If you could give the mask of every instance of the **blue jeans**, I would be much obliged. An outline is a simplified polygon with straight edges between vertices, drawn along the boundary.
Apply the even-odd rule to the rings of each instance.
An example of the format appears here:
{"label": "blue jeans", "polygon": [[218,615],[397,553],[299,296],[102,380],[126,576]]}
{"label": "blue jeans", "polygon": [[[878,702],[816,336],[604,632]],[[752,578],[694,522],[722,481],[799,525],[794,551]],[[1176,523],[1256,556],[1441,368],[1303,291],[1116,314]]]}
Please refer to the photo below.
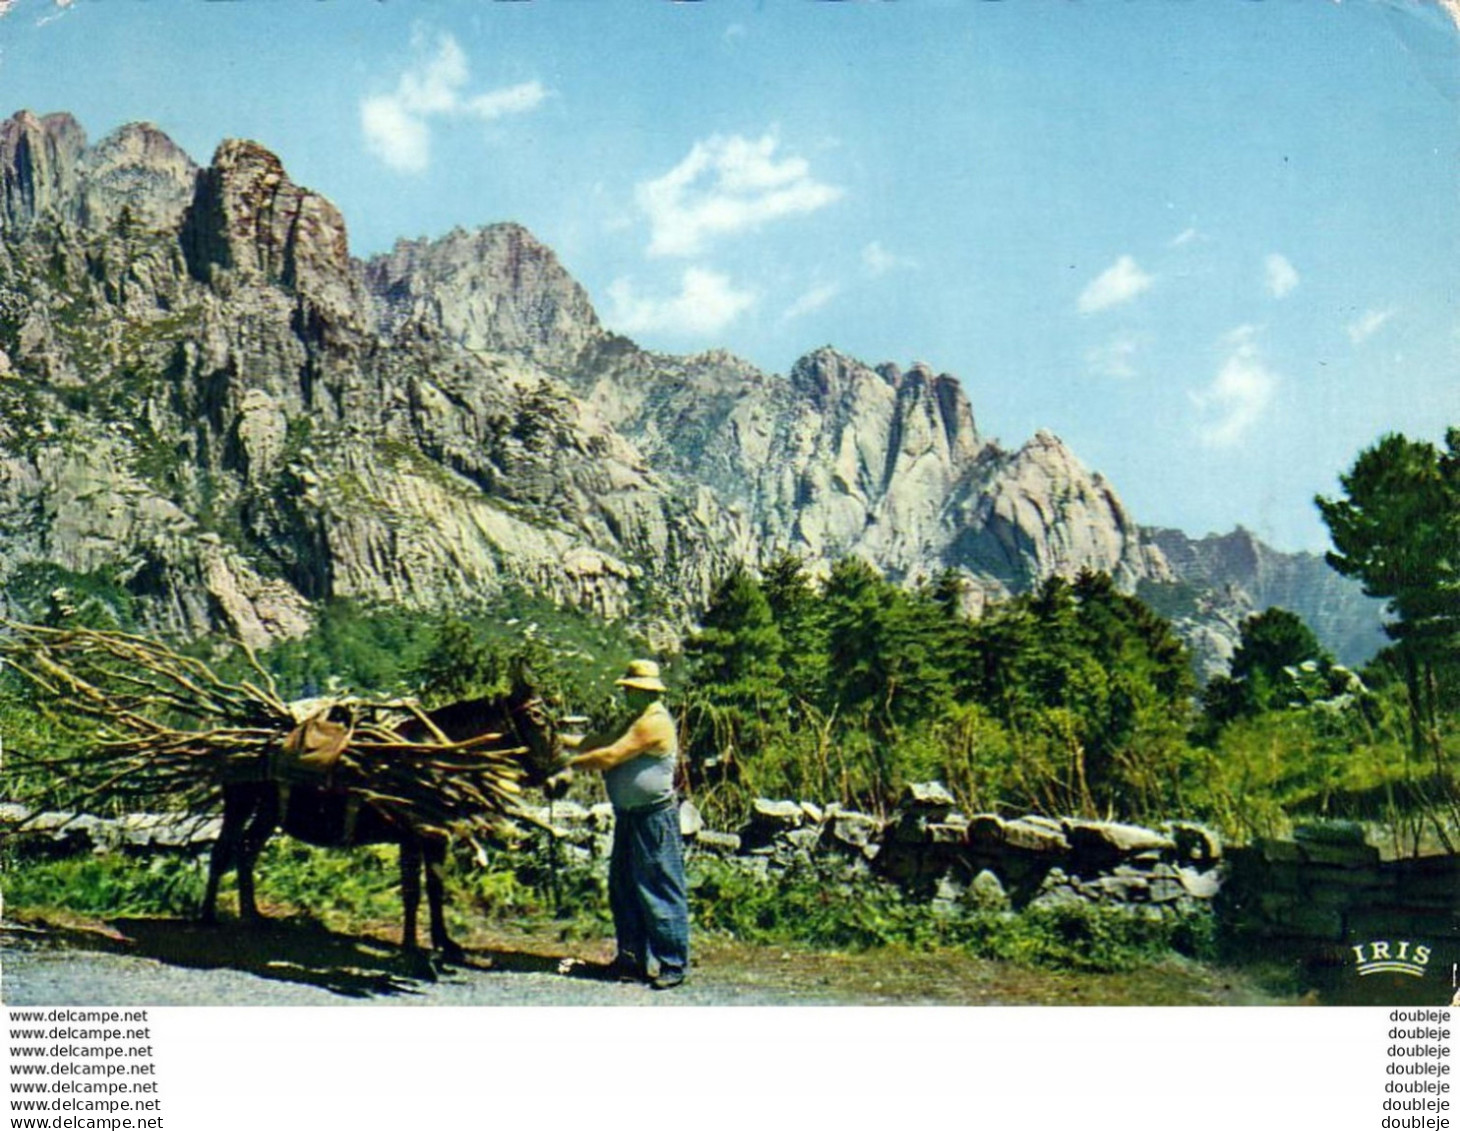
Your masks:
{"label": "blue jeans", "polygon": [[613,844],[609,870],[609,897],[620,955],[632,955],[647,974],[656,962],[660,974],[687,969],[689,940],[688,899],[677,805],[672,802],[640,811],[616,810]]}

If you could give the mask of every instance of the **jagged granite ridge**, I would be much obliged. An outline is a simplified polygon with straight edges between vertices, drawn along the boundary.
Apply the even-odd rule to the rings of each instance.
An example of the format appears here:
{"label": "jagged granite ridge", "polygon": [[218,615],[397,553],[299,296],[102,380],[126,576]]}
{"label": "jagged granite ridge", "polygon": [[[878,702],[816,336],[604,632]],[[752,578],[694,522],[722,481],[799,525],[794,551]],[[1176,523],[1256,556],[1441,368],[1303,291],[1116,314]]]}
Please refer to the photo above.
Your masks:
{"label": "jagged granite ridge", "polygon": [[105,175],[134,185],[174,180],[177,164],[168,148],[112,138],[90,150],[69,117],[28,118],[11,126],[0,154],[0,198],[8,203],[0,255],[0,517],[6,524],[5,573],[44,560],[78,572],[109,568],[142,600],[158,627],[194,634],[222,627],[256,643],[304,631],[312,601],[338,596],[435,608],[485,601],[511,582],[615,616],[647,589],[699,595],[744,547],[713,501],[666,486],[628,444],[531,360],[464,349],[421,335],[387,339],[361,264],[350,258],[343,220],[329,201],[292,183],[276,157],[252,142],[227,141],[195,176],[183,207],[135,208],[119,229],[120,210],[81,207],[104,190],[91,179],[91,155],[111,153]]}
{"label": "jagged granite ridge", "polygon": [[545,245],[514,223],[405,242],[364,264],[350,255],[345,219],[328,199],[291,181],[279,158],[254,141],[227,140],[201,168],[152,125],[129,125],[92,146],[70,116],[21,113],[0,125],[0,525],[0,580],[33,563],[111,572],[137,596],[156,627],[192,634],[222,628],[259,644],[306,629],[314,602],[337,596],[434,609],[487,601],[506,584],[521,584],[612,617],[648,607],[681,624],[729,564],[795,551],[817,571],[852,553],[911,583],[955,567],[967,577],[971,606],[1086,567],[1110,572],[1124,588],[1175,584],[1200,556],[1141,529],[1108,483],[1047,432],[1008,452],[981,435],[960,381],[921,364],[869,366],[828,346],[805,355],[784,375],[765,373],[721,350],[683,358],[649,352],[603,328],[586,294]]}

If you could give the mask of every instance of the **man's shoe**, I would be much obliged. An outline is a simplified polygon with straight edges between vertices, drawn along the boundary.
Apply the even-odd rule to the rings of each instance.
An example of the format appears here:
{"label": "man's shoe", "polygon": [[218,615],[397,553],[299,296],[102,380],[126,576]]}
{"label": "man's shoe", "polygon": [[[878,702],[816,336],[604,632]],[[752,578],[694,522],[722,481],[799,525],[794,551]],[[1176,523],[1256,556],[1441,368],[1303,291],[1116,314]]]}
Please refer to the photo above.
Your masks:
{"label": "man's shoe", "polygon": [[644,982],[648,980],[647,976],[637,959],[630,955],[619,953],[605,969],[608,976],[613,979],[620,982]]}
{"label": "man's shoe", "polygon": [[686,979],[686,973],[681,970],[662,971],[655,977],[650,980],[649,984],[655,990],[668,990],[682,985]]}

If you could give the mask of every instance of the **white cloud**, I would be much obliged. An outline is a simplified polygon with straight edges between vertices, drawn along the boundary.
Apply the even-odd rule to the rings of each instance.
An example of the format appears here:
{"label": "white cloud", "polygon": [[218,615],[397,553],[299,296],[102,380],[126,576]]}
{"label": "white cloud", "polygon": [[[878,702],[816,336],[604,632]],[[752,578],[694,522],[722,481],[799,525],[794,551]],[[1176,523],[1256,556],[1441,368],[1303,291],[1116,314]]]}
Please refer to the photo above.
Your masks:
{"label": "white cloud", "polygon": [[1271,254],[1266,257],[1264,266],[1265,274],[1265,285],[1268,292],[1272,297],[1281,299],[1297,287],[1300,281],[1300,276],[1289,260],[1280,254]]}
{"label": "white cloud", "polygon": [[1169,248],[1176,248],[1185,246],[1202,238],[1200,233],[1195,227],[1188,227],[1167,243]]}
{"label": "white cloud", "polygon": [[1135,335],[1122,335],[1087,351],[1086,361],[1091,371],[1099,375],[1122,379],[1130,379],[1138,374],[1134,362],[1143,344]]}
{"label": "white cloud", "polygon": [[820,309],[826,305],[841,292],[841,287],[833,282],[814,287],[799,297],[786,311],[782,316],[782,322],[789,321]]}
{"label": "white cloud", "polygon": [[439,40],[436,54],[415,69],[401,75],[395,96],[404,109],[420,114],[449,113],[455,109],[460,97],[459,92],[469,79],[469,69],[465,54],[453,37],[444,34]]}
{"label": "white cloud", "polygon": [[866,272],[873,277],[879,277],[895,270],[916,267],[916,262],[910,258],[899,256],[887,251],[879,241],[873,241],[864,247],[861,254],[862,263]]}
{"label": "white cloud", "polygon": [[1396,307],[1383,310],[1370,310],[1347,326],[1347,333],[1354,345],[1362,344],[1377,333],[1397,312]]}
{"label": "white cloud", "polygon": [[756,296],[751,292],[736,289],[727,276],[700,267],[689,267],[682,275],[679,294],[666,298],[646,297],[638,294],[631,280],[622,277],[609,286],[608,295],[613,307],[608,322],[626,332],[664,332],[688,335],[713,334],[723,329],[754,304]]}
{"label": "white cloud", "polygon": [[1279,379],[1264,363],[1256,342],[1256,330],[1244,325],[1226,338],[1227,355],[1215,378],[1206,388],[1190,395],[1203,420],[1198,427],[1198,439],[1206,446],[1216,448],[1232,447],[1239,443],[1259,421],[1272,401]]}
{"label": "white cloud", "polygon": [[507,87],[471,98],[464,104],[467,113],[483,121],[490,121],[503,116],[531,111],[543,102],[547,95],[546,89],[535,80]]}
{"label": "white cloud", "polygon": [[[360,102],[360,118],[368,149],[393,168],[405,172],[421,172],[428,166],[430,155],[430,118],[469,118],[484,122],[533,110],[547,97],[547,90],[536,80],[474,95],[465,92],[471,78],[467,57],[453,37],[444,34],[438,39],[434,54],[422,58],[400,78],[393,93],[366,97]],[[426,47],[418,36],[415,47],[422,54]]]}
{"label": "white cloud", "polygon": [[390,166],[404,172],[421,172],[427,167],[429,160],[429,130],[424,120],[412,114],[394,96],[378,96],[363,100],[360,107],[362,126],[365,132],[367,147]]}
{"label": "white cloud", "polygon": [[1078,306],[1081,313],[1088,314],[1126,303],[1132,300],[1150,287],[1155,278],[1143,271],[1130,255],[1124,255],[1100,275],[1089,283],[1079,297]]}
{"label": "white cloud", "polygon": [[756,141],[739,136],[715,136],[695,144],[686,158],[662,177],[639,184],[635,198],[651,223],[650,255],[687,256],[699,253],[712,239],[754,229],[772,220],[817,211],[842,197],[842,189],[816,181],[803,157],[778,156],[779,141],[769,133]]}

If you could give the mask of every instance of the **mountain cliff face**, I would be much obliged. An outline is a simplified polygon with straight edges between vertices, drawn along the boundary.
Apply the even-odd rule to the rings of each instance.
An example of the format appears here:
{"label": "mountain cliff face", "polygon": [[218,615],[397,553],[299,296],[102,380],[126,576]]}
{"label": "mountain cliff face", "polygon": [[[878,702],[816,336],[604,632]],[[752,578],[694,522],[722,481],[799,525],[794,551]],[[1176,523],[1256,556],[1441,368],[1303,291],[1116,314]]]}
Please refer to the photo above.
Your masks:
{"label": "mountain cliff face", "polygon": [[874,369],[827,346],[801,358],[785,376],[764,373],[722,350],[684,358],[654,354],[603,330],[578,285],[519,228],[505,225],[470,236],[457,232],[434,246],[404,245],[365,268],[395,327],[410,325],[467,349],[492,351],[529,359],[563,381],[662,473],[677,481],[704,487],[750,530],[760,556],[792,550],[819,566],[853,553],[908,581],[924,580],[949,567],[965,570],[985,597],[1019,591],[1055,572],[1074,573],[1084,566],[1109,572],[1125,585],[1171,578],[1160,552],[1146,541],[1107,482],[1086,470],[1056,437],[1042,433],[1014,454],[980,438],[971,407],[957,379],[916,364],[905,371],[889,363]]}
{"label": "mountain cliff face", "polygon": [[1247,530],[1240,528],[1228,534],[1195,539],[1172,529],[1152,529],[1147,533],[1186,583],[1203,593],[1208,609],[1219,610],[1223,619],[1239,623],[1241,617],[1276,605],[1298,614],[1341,663],[1359,666],[1390,642],[1380,627],[1384,601],[1364,596],[1360,586],[1336,573],[1321,557],[1311,554],[1283,554],[1270,549]]}
{"label": "mountain cliff face", "polygon": [[586,292],[562,270],[553,253],[516,224],[500,224],[471,233],[458,230],[437,241],[399,241],[390,254],[372,259],[365,267],[366,280],[378,303],[378,328],[392,340],[423,332],[448,338],[469,351],[488,352],[524,359],[555,373],[571,372],[585,349],[604,335]]}
{"label": "mountain cliff face", "polygon": [[[292,183],[276,158],[252,142],[225,142],[205,170],[179,163],[175,149],[135,129],[88,149],[70,117],[19,115],[0,133],[0,198],[6,206],[0,261],[0,516],[5,525],[4,573],[45,561],[79,573],[108,571],[139,597],[158,626],[193,633],[224,627],[256,643],[304,631],[313,601],[340,596],[434,607],[484,600],[511,582],[614,615],[657,587],[698,594],[746,547],[733,522],[700,493],[671,489],[626,441],[529,357],[462,347],[400,319],[370,288],[370,273],[349,256],[344,222],[329,201]],[[162,186],[155,199],[133,200],[137,186]]]}
{"label": "mountain cliff face", "polygon": [[[801,358],[786,375],[766,374],[722,351],[683,358],[654,354],[604,330],[583,290],[526,230],[507,224],[399,245],[365,264],[350,256],[345,221],[328,200],[292,182],[276,156],[251,141],[226,141],[202,168],[150,125],[128,126],[92,147],[70,116],[18,114],[0,128],[0,584],[44,563],[77,573],[104,573],[133,594],[155,627],[193,634],[223,628],[257,644],[305,631],[315,602],[334,596],[435,608],[482,602],[512,583],[616,617],[647,610],[681,623],[731,563],[796,551],[818,570],[851,553],[913,583],[952,566],[968,576],[973,605],[1085,567],[1108,571],[1127,589],[1206,570],[1205,587],[1226,583],[1218,555],[1141,531],[1109,485],[1045,432],[1011,453],[982,438],[959,381],[920,365],[871,367],[826,347]],[[1283,574],[1282,559],[1268,552],[1265,578]]]}

